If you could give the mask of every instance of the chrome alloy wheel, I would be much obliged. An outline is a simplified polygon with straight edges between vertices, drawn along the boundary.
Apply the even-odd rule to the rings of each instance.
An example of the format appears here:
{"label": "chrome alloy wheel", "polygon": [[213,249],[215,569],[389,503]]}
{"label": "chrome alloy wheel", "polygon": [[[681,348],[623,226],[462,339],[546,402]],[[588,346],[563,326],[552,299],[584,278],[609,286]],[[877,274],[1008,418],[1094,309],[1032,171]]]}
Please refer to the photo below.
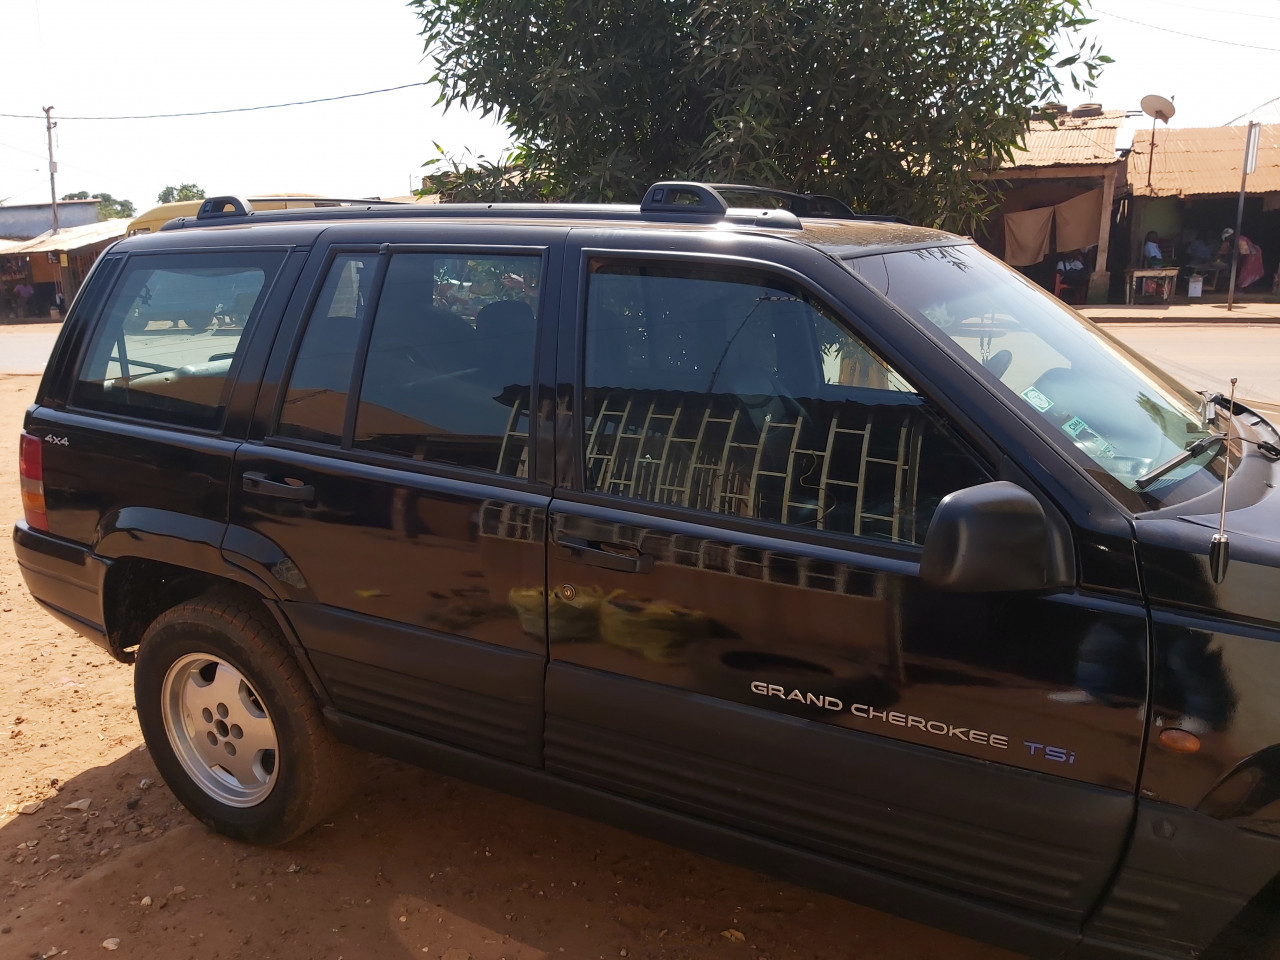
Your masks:
{"label": "chrome alloy wheel", "polygon": [[278,740],[275,726],[255,691],[241,672],[219,657],[206,654],[189,654],[174,662],[166,672],[161,691],[161,706],[165,730],[176,757],[192,780],[210,797],[228,806],[246,808],[262,802],[271,792],[278,774]]}

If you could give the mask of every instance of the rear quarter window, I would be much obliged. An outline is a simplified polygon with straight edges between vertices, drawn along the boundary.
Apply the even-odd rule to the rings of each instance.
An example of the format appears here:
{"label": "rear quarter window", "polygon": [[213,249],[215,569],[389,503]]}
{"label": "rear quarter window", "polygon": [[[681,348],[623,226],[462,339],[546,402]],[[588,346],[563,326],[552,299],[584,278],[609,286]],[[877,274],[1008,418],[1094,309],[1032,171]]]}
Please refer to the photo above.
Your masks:
{"label": "rear quarter window", "polygon": [[149,255],[130,258],[113,289],[91,339],[72,394],[72,405],[193,428],[215,429],[221,424],[235,368],[246,340],[245,335],[258,316],[260,304],[282,262],[283,253],[256,251],[223,251],[206,254]]}

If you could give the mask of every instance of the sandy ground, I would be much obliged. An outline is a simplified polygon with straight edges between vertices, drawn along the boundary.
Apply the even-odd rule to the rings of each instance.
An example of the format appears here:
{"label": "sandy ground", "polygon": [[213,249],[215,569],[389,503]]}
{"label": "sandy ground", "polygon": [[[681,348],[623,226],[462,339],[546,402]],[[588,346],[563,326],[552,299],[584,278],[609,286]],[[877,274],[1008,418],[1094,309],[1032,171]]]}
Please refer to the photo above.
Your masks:
{"label": "sandy ground", "polygon": [[686,958],[690,960],[960,960],[1013,957],[980,945],[645,839],[388,760],[371,758],[366,783],[331,822],[284,848],[260,849],[226,841],[191,818],[161,782],[141,740],[132,703],[131,671],[45,615],[27,595],[9,545],[9,519],[20,515],[16,469],[21,414],[38,384],[34,376],[0,376],[0,625],[0,879],[0,958],[99,957],[113,946],[127,958],[295,960],[538,960],[542,958]]}

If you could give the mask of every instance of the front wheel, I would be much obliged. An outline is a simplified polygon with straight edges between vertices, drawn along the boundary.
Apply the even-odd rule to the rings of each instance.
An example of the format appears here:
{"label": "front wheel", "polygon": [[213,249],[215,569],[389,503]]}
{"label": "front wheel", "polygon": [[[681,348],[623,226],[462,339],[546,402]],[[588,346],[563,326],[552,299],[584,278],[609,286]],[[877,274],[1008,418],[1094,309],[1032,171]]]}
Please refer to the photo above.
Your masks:
{"label": "front wheel", "polygon": [[347,795],[362,755],[338,743],[323,723],[319,705],[274,623],[260,606],[231,597],[212,596],[183,603],[162,614],[145,632],[137,657],[135,696],[141,730],[161,774],[180,801],[196,816],[217,831],[236,839],[263,844],[283,843],[305,832],[333,811]]}

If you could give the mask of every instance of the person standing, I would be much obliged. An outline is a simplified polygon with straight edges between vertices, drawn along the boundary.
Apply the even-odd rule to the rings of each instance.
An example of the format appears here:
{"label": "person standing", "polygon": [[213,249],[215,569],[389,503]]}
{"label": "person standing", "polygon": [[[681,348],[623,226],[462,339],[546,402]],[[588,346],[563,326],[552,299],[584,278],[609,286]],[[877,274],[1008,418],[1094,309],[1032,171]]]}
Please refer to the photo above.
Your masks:
{"label": "person standing", "polygon": [[[1238,257],[1238,263],[1236,289],[1241,290],[1262,278],[1264,271],[1261,248],[1242,233],[1236,241]],[[1232,252],[1232,241],[1235,236],[1234,228],[1227,228],[1222,231],[1222,243],[1217,254],[1218,258],[1229,264]]]}
{"label": "person standing", "polygon": [[19,317],[27,317],[29,308],[29,302],[35,291],[31,285],[25,281],[14,286],[14,291],[20,299],[19,311],[18,313]]}

